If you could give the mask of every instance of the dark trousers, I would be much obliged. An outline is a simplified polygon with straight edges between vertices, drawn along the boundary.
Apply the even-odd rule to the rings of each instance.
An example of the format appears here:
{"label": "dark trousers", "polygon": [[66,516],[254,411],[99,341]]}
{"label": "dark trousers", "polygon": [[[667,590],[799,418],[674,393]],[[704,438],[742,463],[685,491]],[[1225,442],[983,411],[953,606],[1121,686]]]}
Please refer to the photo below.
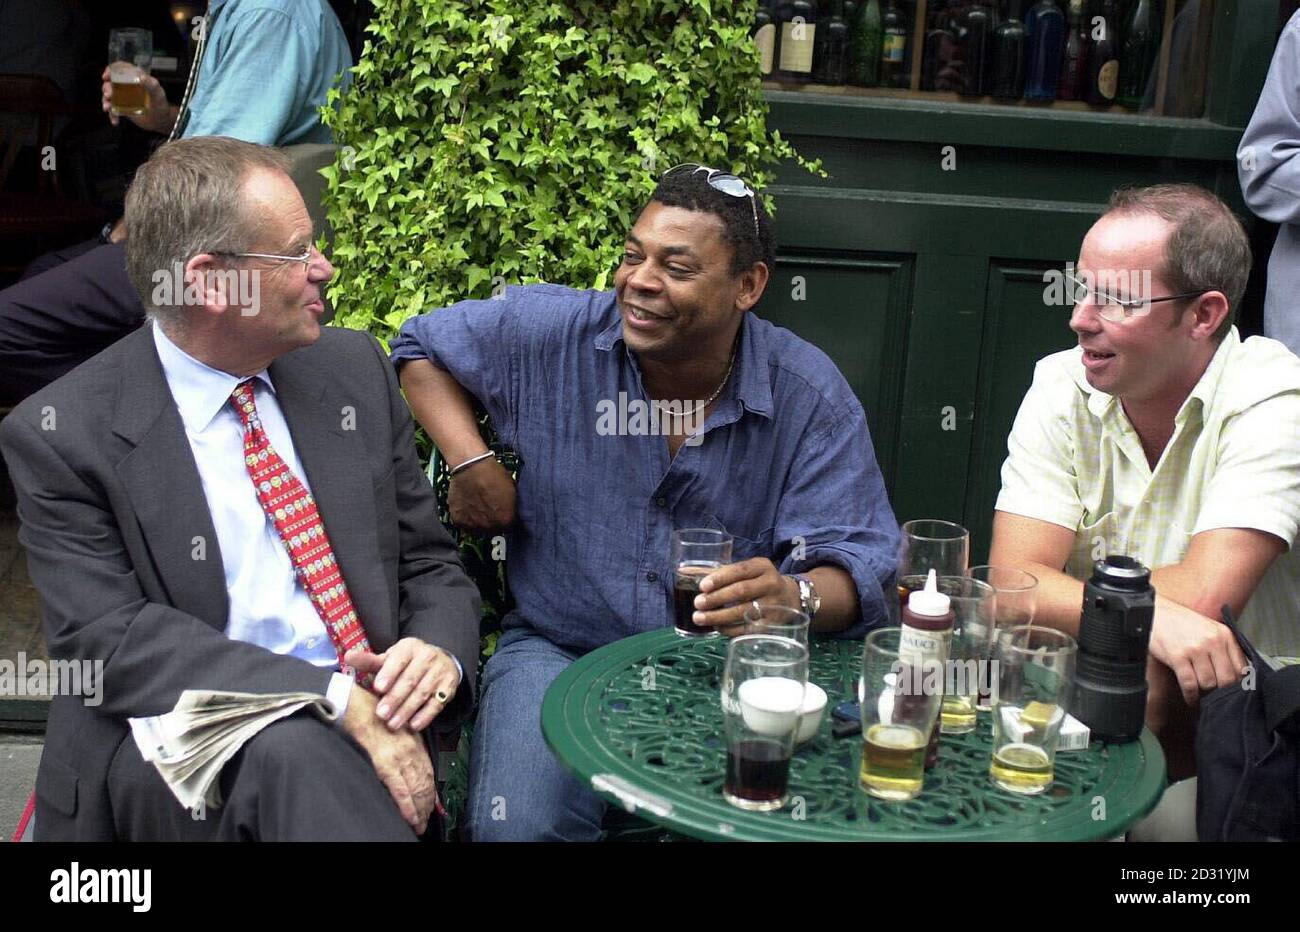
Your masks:
{"label": "dark trousers", "polygon": [[363,749],[336,726],[303,712],[275,722],[248,741],[226,765],[221,775],[222,805],[195,813],[182,807],[153,766],[142,759],[131,736],[122,742],[109,769],[108,785],[118,841],[416,841],[414,831],[407,825]]}

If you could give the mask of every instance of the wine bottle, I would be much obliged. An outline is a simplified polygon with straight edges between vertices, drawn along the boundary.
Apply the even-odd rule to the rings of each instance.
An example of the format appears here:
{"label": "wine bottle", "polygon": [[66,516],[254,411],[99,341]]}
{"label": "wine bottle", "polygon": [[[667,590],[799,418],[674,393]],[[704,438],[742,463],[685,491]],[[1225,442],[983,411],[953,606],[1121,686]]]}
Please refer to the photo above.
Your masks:
{"label": "wine bottle", "polygon": [[762,0],[758,9],[751,35],[759,54],[761,78],[770,78],[776,63],[776,40],[777,30],[772,8],[772,0]]}
{"label": "wine bottle", "polygon": [[1023,0],[1009,0],[1008,15],[994,30],[993,47],[993,62],[991,67],[990,92],[995,99],[1018,100],[1023,96],[1025,84],[1025,54],[1028,32],[1024,23],[1020,18]]}
{"label": "wine bottle", "polygon": [[889,87],[907,87],[910,83],[904,69],[904,63],[906,58],[907,32],[904,18],[898,9],[895,0],[889,0],[883,19],[883,35],[881,61],[881,85]]}
{"label": "wine bottle", "polygon": [[847,79],[849,26],[844,17],[844,0],[832,0],[829,4],[829,14],[819,22],[817,31],[814,66],[814,80],[818,83],[829,85],[843,85]]}
{"label": "wine bottle", "polygon": [[1118,16],[1114,0],[1103,0],[1100,13],[1090,24],[1090,36],[1092,44],[1089,54],[1089,63],[1087,87],[1085,98],[1090,104],[1107,108],[1114,103],[1117,93],[1120,66],[1116,36]]}
{"label": "wine bottle", "polygon": [[932,91],[951,88],[948,84],[948,74],[956,49],[956,36],[948,25],[948,12],[945,8],[944,0],[936,0],[931,6],[927,15],[927,28],[924,38],[921,83],[921,90]]}
{"label": "wine bottle", "polygon": [[1081,100],[1085,94],[1088,76],[1088,51],[1089,33],[1084,17],[1084,0],[1069,0],[1069,23],[1057,95],[1059,100]]}
{"label": "wine bottle", "polygon": [[1052,0],[1041,0],[1026,14],[1026,27],[1028,31],[1025,96],[1026,100],[1049,101],[1055,100],[1060,76],[1065,34],[1065,21],[1060,10]]}
{"label": "wine bottle", "polygon": [[959,41],[960,53],[964,73],[961,93],[973,96],[981,96],[987,93],[989,66],[992,49],[993,17],[989,8],[979,3],[970,5],[962,21],[961,34]]}
{"label": "wine bottle", "polygon": [[777,22],[780,39],[778,65],[778,75],[785,80],[805,84],[811,79],[817,23],[816,9],[810,0],[794,0],[787,6],[782,6]]}
{"label": "wine bottle", "polygon": [[1157,0],[1136,0],[1129,15],[1125,30],[1120,57],[1119,86],[1117,98],[1121,105],[1130,109],[1140,109],[1144,102],[1146,89],[1158,56],[1161,34],[1161,25]]}
{"label": "wine bottle", "polygon": [[852,25],[850,59],[850,82],[860,86],[874,86],[879,83],[880,63],[883,41],[883,19],[878,0],[861,0]]}

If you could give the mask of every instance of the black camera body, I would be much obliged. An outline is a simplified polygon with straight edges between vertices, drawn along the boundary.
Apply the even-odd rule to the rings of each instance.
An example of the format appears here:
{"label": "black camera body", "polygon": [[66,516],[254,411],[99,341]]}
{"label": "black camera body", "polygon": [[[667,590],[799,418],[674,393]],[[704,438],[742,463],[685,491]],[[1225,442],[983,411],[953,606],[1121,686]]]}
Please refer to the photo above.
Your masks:
{"label": "black camera body", "polygon": [[1092,736],[1113,742],[1133,741],[1140,736],[1145,716],[1147,692],[1146,668],[1150,634],[1154,618],[1155,592],[1150,583],[1150,571],[1138,561],[1125,556],[1113,555],[1095,563],[1092,577],[1085,583],[1076,668],[1076,683],[1071,713],[1090,728]]}

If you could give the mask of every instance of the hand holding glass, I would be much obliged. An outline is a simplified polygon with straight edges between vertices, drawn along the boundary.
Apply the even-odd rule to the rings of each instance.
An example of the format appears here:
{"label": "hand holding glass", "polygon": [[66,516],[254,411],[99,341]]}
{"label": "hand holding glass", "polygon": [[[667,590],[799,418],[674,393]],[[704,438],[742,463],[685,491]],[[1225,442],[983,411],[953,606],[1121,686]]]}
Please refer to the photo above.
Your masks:
{"label": "hand holding glass", "polygon": [[152,34],[149,30],[140,28],[111,29],[109,39],[109,74],[112,92],[111,108],[114,115],[143,115],[148,109],[148,92],[143,83],[143,78],[149,74],[153,59]]}
{"label": "hand holding glass", "polygon": [[692,620],[695,610],[694,601],[699,592],[700,581],[714,570],[731,562],[732,537],[724,531],[712,529],[683,529],[672,532],[672,559],[674,571],[675,630],[680,637],[700,637],[718,634],[715,628],[696,625]]}

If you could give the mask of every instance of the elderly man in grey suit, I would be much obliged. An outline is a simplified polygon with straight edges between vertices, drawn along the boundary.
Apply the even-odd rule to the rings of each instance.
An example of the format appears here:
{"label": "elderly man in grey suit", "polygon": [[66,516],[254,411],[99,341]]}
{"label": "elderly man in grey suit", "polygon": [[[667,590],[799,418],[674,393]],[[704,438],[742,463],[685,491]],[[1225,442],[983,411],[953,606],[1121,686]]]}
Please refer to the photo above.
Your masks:
{"label": "elderly man in grey suit", "polygon": [[[53,700],[37,786],[37,840],[308,839],[412,839],[425,832],[437,800],[425,729],[450,727],[471,700],[477,647],[478,596],[443,528],[417,458],[411,420],[381,345],[365,332],[320,327],[320,290],[334,270],[312,244],[312,226],[301,198],[275,151],[219,136],[167,143],[137,174],[127,198],[128,268],[153,321],[26,400],[0,426],[0,442],[18,491],[22,541],[43,608],[45,636],[52,658],[103,661],[96,706],[64,694]],[[299,691],[324,695],[337,716],[331,721],[301,712],[270,725],[247,742],[221,773],[222,806],[197,819],[179,804],[131,739],[128,719],[167,712],[186,689],[263,693]]]}

